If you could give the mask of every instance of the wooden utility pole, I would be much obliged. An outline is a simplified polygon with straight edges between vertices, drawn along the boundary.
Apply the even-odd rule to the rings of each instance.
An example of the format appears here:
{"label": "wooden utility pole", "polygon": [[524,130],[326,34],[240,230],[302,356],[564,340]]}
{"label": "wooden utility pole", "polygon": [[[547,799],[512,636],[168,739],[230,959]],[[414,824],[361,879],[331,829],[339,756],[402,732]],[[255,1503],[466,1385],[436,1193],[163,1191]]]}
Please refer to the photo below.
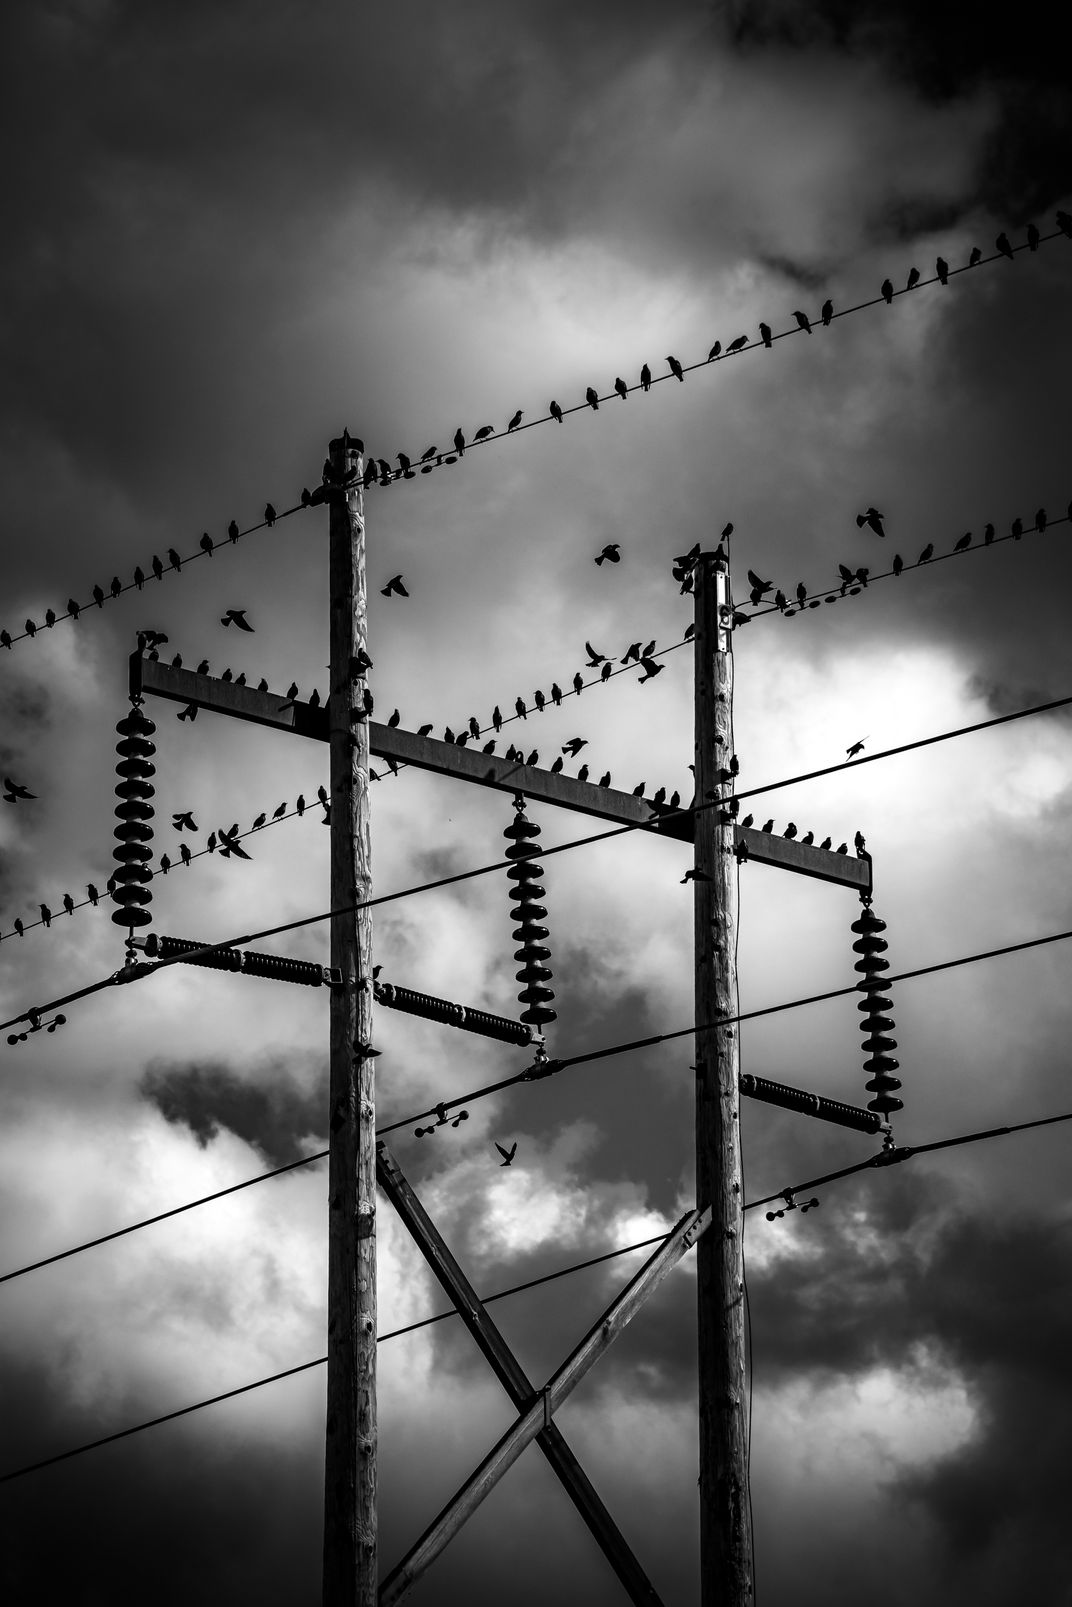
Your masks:
{"label": "wooden utility pole", "polygon": [[[371,914],[363,910],[332,917],[330,964],[341,971],[342,986],[332,990],[330,1014],[328,1333],[323,1579],[323,1607],[374,1607],[377,1599],[376,1200],[374,1061],[371,1055],[372,1003]],[[360,666],[367,639],[365,553],[360,452],[346,435],[331,442],[330,539],[330,680],[329,695],[331,908],[344,908],[371,895],[369,810],[368,725],[361,702],[366,678]]]}
{"label": "wooden utility pole", "polygon": [[[695,817],[694,889],[696,1064],[696,1207],[712,1207],[712,1224],[697,1246],[699,1382],[700,1607],[746,1607],[752,1598],[750,1517],[747,1500],[743,1283],[743,1207],[739,1120],[737,1027],[708,1025],[737,1012],[736,989],[737,870],[733,819],[727,808],[700,808]],[[733,719],[732,605],[728,560],[722,548],[700,556],[695,564],[695,786],[698,806],[732,793]]]}

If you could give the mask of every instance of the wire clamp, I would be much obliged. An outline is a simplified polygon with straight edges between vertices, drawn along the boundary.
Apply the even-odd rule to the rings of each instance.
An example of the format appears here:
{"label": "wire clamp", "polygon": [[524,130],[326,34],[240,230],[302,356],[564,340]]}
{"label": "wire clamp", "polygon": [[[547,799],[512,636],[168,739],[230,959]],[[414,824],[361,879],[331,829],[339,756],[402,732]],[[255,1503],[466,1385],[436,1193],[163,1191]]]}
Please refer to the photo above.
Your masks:
{"label": "wire clamp", "polygon": [[820,1202],[816,1196],[798,1206],[793,1189],[788,1188],[782,1191],[782,1196],[786,1202],[784,1207],[775,1211],[765,1212],[767,1221],[772,1221],[785,1217],[789,1211],[799,1209],[803,1214],[819,1206]]}
{"label": "wire clamp", "polygon": [[469,1117],[468,1111],[463,1109],[453,1119],[447,1116],[447,1103],[441,1103],[434,1108],[438,1121],[426,1127],[416,1127],[414,1131],[416,1137],[430,1136],[439,1128],[447,1125],[456,1128]]}

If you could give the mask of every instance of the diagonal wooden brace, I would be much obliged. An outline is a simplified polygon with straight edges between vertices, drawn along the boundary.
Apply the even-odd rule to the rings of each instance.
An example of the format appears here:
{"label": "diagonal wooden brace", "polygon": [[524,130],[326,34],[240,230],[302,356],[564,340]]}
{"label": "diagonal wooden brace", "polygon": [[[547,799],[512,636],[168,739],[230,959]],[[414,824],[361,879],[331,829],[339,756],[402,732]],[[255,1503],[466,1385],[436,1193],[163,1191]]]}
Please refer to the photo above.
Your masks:
{"label": "diagonal wooden brace", "polygon": [[552,1403],[548,1388],[537,1393],[514,1354],[480,1300],[385,1143],[380,1141],[377,1147],[377,1181],[410,1232],[442,1287],[452,1300],[477,1345],[519,1412],[538,1399],[541,1403],[541,1427],[535,1439],[600,1546],[631,1601],[639,1607],[661,1607],[660,1598],[558,1428],[551,1421]]}
{"label": "diagonal wooden brace", "polygon": [[379,1596],[380,1607],[401,1601],[531,1441],[542,1433],[545,1411],[553,1414],[711,1222],[710,1206],[685,1215],[550,1380],[488,1454],[480,1466],[381,1585]]}

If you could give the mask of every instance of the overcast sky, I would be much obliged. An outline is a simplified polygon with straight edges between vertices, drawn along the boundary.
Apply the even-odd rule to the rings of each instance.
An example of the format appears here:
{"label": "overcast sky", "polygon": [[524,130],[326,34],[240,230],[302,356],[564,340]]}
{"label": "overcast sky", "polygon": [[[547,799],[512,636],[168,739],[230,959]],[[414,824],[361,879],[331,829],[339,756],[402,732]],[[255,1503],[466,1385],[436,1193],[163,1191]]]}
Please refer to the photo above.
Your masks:
{"label": "overcast sky", "polygon": [[[115,732],[137,629],[161,629],[186,663],[327,691],[327,514],[307,511],[228,545],[224,530],[294,504],[344,425],[387,461],[583,400],[769,325],[780,334],[802,309],[817,327],[468,453],[460,463],[366,495],[376,713],[457,729],[574,677],[588,641],[617,660],[635,639],[680,642],[692,608],[669,574],[673,557],[734,522],[734,596],[746,600],[749,567],[792,595],[837,584],[839,564],[906,570],[832,606],[760,618],[735,633],[736,738],[742,790],[814,769],[1072,692],[1067,656],[1069,240],[1047,238],[1070,208],[1067,55],[1053,9],[1030,0],[994,24],[911,2],[460,0],[446,7],[18,0],[5,7],[0,453],[4,483],[2,627],[19,640],[0,656],[0,771],[36,794],[0,811],[0,1012],[4,1018],[111,973],[124,952],[105,905],[61,911],[111,874]],[[747,1223],[754,1371],[752,1476],[758,1598],[763,1607],[1067,1601],[1066,1449],[1072,1428],[1068,1127],[1057,1126],[929,1156],[821,1189],[819,1211]],[[325,1144],[327,1008],[323,993],[181,968],[69,1008],[66,1028],[1,1051],[0,1272],[315,1151]],[[317,1164],[0,1287],[1,1472],[314,1358],[325,1351],[325,1170]],[[322,1367],[1,1487],[0,1584],[11,1601],[313,1604],[319,1600],[324,1374]],[[466,1124],[393,1149],[480,1291],[489,1292],[666,1230],[692,1202],[692,1051],[688,1037],[473,1103]],[[838,841],[865,832],[895,971],[1070,928],[1072,741],[1059,712],[770,794],[741,807]],[[904,1145],[1045,1116],[1068,1109],[1069,952],[1060,944],[896,987]],[[558,1421],[668,1607],[694,1603],[697,1584],[695,1286],[688,1258],[571,1399]],[[685,845],[631,836],[546,861],[559,1056],[690,1024],[693,901]],[[387,1572],[513,1418],[512,1408],[457,1323],[379,1347],[381,1564]],[[414,1592],[414,1603],[619,1603],[621,1590],[536,1450],[529,1450]],[[327,754],[310,743],[157,703],[157,854],[179,857],[171,811],[191,810],[204,839],[327,782]],[[684,648],[646,685],[629,672],[502,733],[549,761],[577,735],[593,777],[690,794],[692,662]],[[518,1012],[506,878],[501,873],[387,905],[374,921],[383,978],[510,1015]],[[251,863],[206,856],[153,882],[155,931],[214,941],[326,908],[328,837],[315,807],[250,839]],[[744,1011],[852,984],[852,893],[751,864],[741,873],[740,992]],[[510,799],[409,771],[373,789],[373,890],[385,893],[500,858]],[[523,1069],[523,1052],[379,1010],[378,1115],[385,1122]],[[742,1069],[864,1104],[853,999],[778,1014],[742,1028]],[[639,1263],[636,1253],[492,1308],[532,1380],[542,1385]],[[749,1199],[866,1158],[874,1140],[746,1101],[742,1124]],[[380,1332],[444,1307],[390,1208],[380,1205]],[[844,310],[1008,236],[1019,248],[1035,224],[1043,245],[818,326],[822,301]],[[138,567],[147,585],[48,629],[43,620]],[[203,530],[225,546],[156,582],[152,554],[194,553]],[[583,834],[579,818],[533,807],[548,845]],[[279,951],[327,960],[325,926],[278,940]],[[227,608],[246,609],[258,640],[219,625]],[[925,545],[944,555],[970,530],[962,557],[914,568]],[[855,523],[869,504],[885,514],[885,539]],[[400,571],[410,598],[378,593]],[[621,564],[591,561],[612,540]]]}

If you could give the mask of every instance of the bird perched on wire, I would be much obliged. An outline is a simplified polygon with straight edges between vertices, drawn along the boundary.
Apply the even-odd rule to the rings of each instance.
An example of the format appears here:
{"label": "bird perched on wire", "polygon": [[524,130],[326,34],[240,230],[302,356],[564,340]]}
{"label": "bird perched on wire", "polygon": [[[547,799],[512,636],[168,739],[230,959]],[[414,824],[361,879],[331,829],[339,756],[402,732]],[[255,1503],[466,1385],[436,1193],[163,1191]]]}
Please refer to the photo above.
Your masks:
{"label": "bird perched on wire", "polygon": [[749,338],[747,334],[743,334],[732,341],[727,348],[728,353],[737,353],[749,344]]}
{"label": "bird perched on wire", "polygon": [[627,399],[628,391],[628,387],[623,378],[617,377],[614,382],[614,388],[618,395],[623,399]]}
{"label": "bird perched on wire", "polygon": [[906,289],[911,290],[918,284],[921,276],[919,270],[912,266],[907,277]]}
{"label": "bird perched on wire", "polygon": [[972,539],[972,533],[969,531],[957,540],[954,546],[954,552],[959,552],[965,550],[971,545]]}
{"label": "bird perched on wire", "polygon": [[832,300],[828,299],[823,304],[821,310],[821,319],[824,327],[829,326],[834,312]]}
{"label": "bird perched on wire", "polygon": [[389,580],[386,586],[381,589],[381,596],[390,597],[393,593],[406,598],[410,595],[403,582],[403,576],[399,574]]}
{"label": "bird perched on wire", "polygon": [[563,695],[562,689],[558,686],[557,682],[553,682],[551,686],[550,693],[552,701],[556,706],[560,706]]}
{"label": "bird perched on wire", "polygon": [[902,558],[900,554],[895,554],[892,563],[892,572],[895,576],[899,576],[902,572],[904,566]]}
{"label": "bird perched on wire", "polygon": [[933,557],[934,548],[932,543],[928,543],[921,552],[917,561],[920,564],[927,562]]}
{"label": "bird perched on wire", "polygon": [[891,279],[886,278],[881,285],[881,293],[883,298],[887,304],[892,304],[894,289]]}
{"label": "bird perched on wire", "polygon": [[584,682],[580,671],[576,672],[572,683],[574,691],[579,696],[583,689]]}
{"label": "bird perched on wire", "polygon": [[1013,249],[1006,233],[1002,232],[995,240],[995,244],[998,251],[1011,260],[1013,259]]}
{"label": "bird perched on wire", "polygon": [[253,634],[254,628],[247,620],[245,610],[229,608],[221,619],[221,624],[228,628],[232,623],[242,631]]}
{"label": "bird perched on wire", "polygon": [[721,340],[716,340],[709,352],[707,361],[710,362],[716,359],[721,355],[722,349]]}
{"label": "bird perched on wire", "polygon": [[563,411],[557,401],[552,400],[549,405],[549,414],[556,422],[561,423],[563,418]]}
{"label": "bird perched on wire", "polygon": [[769,349],[772,345],[772,332],[771,327],[762,321],[759,325],[760,334],[764,346]]}
{"label": "bird perched on wire", "polygon": [[873,506],[869,506],[864,513],[855,515],[858,528],[866,526],[879,536],[884,538],[885,534],[883,526],[884,515],[880,513]]}
{"label": "bird perched on wire", "polygon": [[595,557],[594,562],[600,567],[606,560],[616,564],[620,562],[620,543],[610,543],[605,545],[599,554]]}
{"label": "bird perched on wire", "polygon": [[527,710],[523,699],[519,696],[515,701],[515,711],[518,717],[527,720]]}
{"label": "bird perched on wire", "polygon": [[190,864],[193,857],[191,851],[186,843],[182,841],[179,848],[180,857],[184,865],[187,866]]}
{"label": "bird perched on wire", "polygon": [[62,900],[65,911],[69,914],[73,914],[75,906],[73,899],[69,893],[65,893]]}
{"label": "bird perched on wire", "polygon": [[501,1164],[504,1167],[508,1166],[513,1162],[517,1149],[517,1141],[508,1149],[505,1148],[495,1140],[495,1146],[500,1155],[503,1157]]}
{"label": "bird perched on wire", "polygon": [[494,427],[490,425],[483,426],[476,431],[474,437],[474,441],[482,441],[486,439],[494,433]]}
{"label": "bird perched on wire", "polygon": [[684,382],[684,375],[682,365],[678,359],[672,355],[668,355],[666,359],[671,372],[680,382]]}
{"label": "bird perched on wire", "polygon": [[600,674],[601,681],[605,682],[613,672],[613,666],[612,661],[608,659],[603,665]]}
{"label": "bird perched on wire", "polygon": [[14,803],[19,800],[27,800],[34,799],[38,796],[28,791],[23,785],[17,783],[7,776],[3,777],[4,789],[3,796],[5,802]]}
{"label": "bird perched on wire", "polygon": [[585,399],[589,406],[594,410],[598,410],[599,404],[598,394],[594,387],[590,386],[586,388]]}
{"label": "bird perched on wire", "polygon": [[[541,690],[537,689],[534,694],[534,702],[538,711],[542,713],[545,707],[546,699]],[[476,723],[471,721],[470,726],[470,730],[474,737],[478,737],[480,734],[479,728],[473,731],[473,725]]]}
{"label": "bird perched on wire", "polygon": [[493,728],[497,735],[501,730],[503,719],[500,708],[497,704],[492,712],[491,721]]}
{"label": "bird perched on wire", "polygon": [[650,390],[652,379],[650,367],[645,362],[640,372],[640,382],[642,390],[647,393]]}
{"label": "bird perched on wire", "polygon": [[118,598],[124,589],[118,576],[114,576],[111,582],[109,590],[113,599]]}
{"label": "bird perched on wire", "polygon": [[656,663],[653,659],[646,657],[640,657],[640,666],[645,672],[638,677],[638,685],[653,678],[665,668],[664,664]]}
{"label": "bird perched on wire", "polygon": [[523,414],[522,410],[518,410],[512,417],[508,423],[506,432],[510,433],[517,429],[520,425],[522,420]]}
{"label": "bird perched on wire", "polygon": [[273,526],[276,520],[277,514],[272,504],[269,501],[265,506],[263,516],[264,523],[269,527]]}
{"label": "bird perched on wire", "polygon": [[811,332],[811,323],[807,315],[799,310],[793,311],[793,316],[801,330],[810,334]]}
{"label": "bird perched on wire", "polygon": [[199,546],[206,554],[211,555],[213,551],[213,544],[212,539],[206,530],[202,535],[199,542]]}
{"label": "bird perched on wire", "polygon": [[948,284],[949,267],[948,263],[940,256],[936,260],[935,269],[940,283],[944,286]]}
{"label": "bird perched on wire", "polygon": [[982,252],[980,248],[976,246],[970,251],[968,266],[972,267],[976,266],[981,260],[982,256]]}
{"label": "bird perched on wire", "polygon": [[587,739],[582,739],[578,737],[569,740],[563,745],[561,750],[564,755],[568,753],[571,757],[575,757],[584,746],[588,745]]}

